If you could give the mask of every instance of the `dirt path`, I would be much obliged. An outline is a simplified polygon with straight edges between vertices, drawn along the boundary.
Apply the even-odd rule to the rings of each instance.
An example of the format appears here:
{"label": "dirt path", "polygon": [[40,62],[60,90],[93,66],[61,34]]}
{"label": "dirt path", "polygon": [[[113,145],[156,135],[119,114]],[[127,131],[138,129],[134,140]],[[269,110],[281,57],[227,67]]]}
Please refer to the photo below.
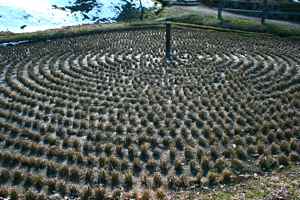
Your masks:
{"label": "dirt path", "polygon": [[[217,9],[215,8],[208,7],[202,4],[194,6],[173,6],[174,8],[180,12],[198,12],[204,15],[205,16],[217,16]],[[262,18],[242,15],[224,11],[223,14],[224,17],[229,17],[243,19],[248,19],[255,20],[260,23],[261,19]],[[281,25],[285,25],[291,27],[300,28],[300,24],[287,21],[279,20],[267,20],[267,22],[271,22],[275,24]]]}

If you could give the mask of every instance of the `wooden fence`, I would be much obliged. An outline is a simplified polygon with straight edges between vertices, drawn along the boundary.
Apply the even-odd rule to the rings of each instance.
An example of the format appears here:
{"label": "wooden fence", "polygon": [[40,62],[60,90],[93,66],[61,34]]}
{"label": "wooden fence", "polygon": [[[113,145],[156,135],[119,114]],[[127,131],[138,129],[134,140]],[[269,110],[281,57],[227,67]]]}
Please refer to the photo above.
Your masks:
{"label": "wooden fence", "polygon": [[284,18],[284,17],[288,17],[292,16],[300,18],[300,12],[285,12],[274,10],[272,10],[268,4],[268,2],[267,0],[263,0],[261,6],[262,7],[258,10],[242,9],[230,8],[226,8],[226,3],[232,2],[234,1],[220,0],[218,7],[218,18],[222,23],[223,21],[223,17],[222,12],[225,11],[242,14],[247,14],[251,16],[259,16],[261,19],[261,23],[264,24],[265,22],[269,17],[270,16],[276,16]]}

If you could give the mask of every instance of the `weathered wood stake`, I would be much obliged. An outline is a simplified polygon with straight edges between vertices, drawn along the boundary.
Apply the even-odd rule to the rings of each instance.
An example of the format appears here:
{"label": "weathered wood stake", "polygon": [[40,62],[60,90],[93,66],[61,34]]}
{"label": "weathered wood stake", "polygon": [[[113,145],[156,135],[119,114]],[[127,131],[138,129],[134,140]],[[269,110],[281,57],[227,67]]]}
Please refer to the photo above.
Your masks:
{"label": "weathered wood stake", "polygon": [[172,49],[171,44],[172,40],[171,29],[171,24],[170,22],[166,22],[166,51],[165,49],[166,53],[165,51],[166,57],[166,61],[169,62],[170,62],[172,58],[171,51],[171,47]]}
{"label": "weathered wood stake", "polygon": [[223,18],[222,13],[224,5],[224,1],[222,0],[219,1],[218,10],[218,21],[219,19],[222,24],[223,22]]}
{"label": "weathered wood stake", "polygon": [[140,6],[140,13],[141,11],[140,16],[140,20],[143,21],[144,17],[144,8],[142,2],[142,0],[139,0]]}
{"label": "weathered wood stake", "polygon": [[268,9],[268,1],[267,0],[263,0],[263,8],[262,13],[261,24],[265,24],[266,19],[268,14],[267,15]]}

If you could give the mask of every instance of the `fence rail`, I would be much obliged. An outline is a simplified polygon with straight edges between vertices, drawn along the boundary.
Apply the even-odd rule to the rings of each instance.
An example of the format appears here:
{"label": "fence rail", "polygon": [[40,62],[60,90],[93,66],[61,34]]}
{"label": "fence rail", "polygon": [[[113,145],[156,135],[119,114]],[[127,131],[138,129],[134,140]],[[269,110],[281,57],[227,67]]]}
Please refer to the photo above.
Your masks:
{"label": "fence rail", "polygon": [[[240,9],[224,8],[223,11],[233,12],[246,13],[254,13],[259,14],[263,12],[262,10],[254,10]],[[276,15],[291,16],[300,16],[300,13],[294,12],[290,12],[274,11],[267,11],[268,14]]]}
{"label": "fence rail", "polygon": [[252,14],[257,16],[261,17],[261,23],[264,24],[266,20],[270,18],[270,16],[275,16],[292,17],[290,16],[300,17],[300,12],[294,12],[278,11],[270,9],[268,4],[267,0],[264,0],[261,5],[261,9],[259,10],[244,9],[230,8],[226,8],[226,3],[233,2],[233,1],[220,0],[218,7],[218,18],[222,23],[223,21],[223,17],[222,12],[225,11],[236,13]]}

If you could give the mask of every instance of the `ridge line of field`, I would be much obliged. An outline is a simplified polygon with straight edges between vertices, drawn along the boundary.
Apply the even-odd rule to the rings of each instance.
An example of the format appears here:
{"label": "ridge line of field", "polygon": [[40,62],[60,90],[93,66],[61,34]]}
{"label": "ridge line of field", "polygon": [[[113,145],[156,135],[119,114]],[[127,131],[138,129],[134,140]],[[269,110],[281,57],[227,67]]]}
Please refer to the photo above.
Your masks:
{"label": "ridge line of field", "polygon": [[[106,25],[84,25],[80,26],[68,27],[60,29],[52,29],[44,31],[35,32],[29,33],[24,33],[10,34],[0,35],[0,44],[12,42],[26,41],[31,42],[45,41],[46,40],[73,37],[86,35],[99,33],[103,32],[118,31],[127,31],[137,29],[142,29],[163,28],[165,21],[149,21],[147,22],[121,23],[112,24]],[[247,31],[237,30],[226,28],[194,24],[188,23],[174,22],[170,22],[177,28],[185,28],[183,27],[198,29],[208,30],[222,32],[227,32],[250,36],[267,36],[271,38],[272,34]]]}

